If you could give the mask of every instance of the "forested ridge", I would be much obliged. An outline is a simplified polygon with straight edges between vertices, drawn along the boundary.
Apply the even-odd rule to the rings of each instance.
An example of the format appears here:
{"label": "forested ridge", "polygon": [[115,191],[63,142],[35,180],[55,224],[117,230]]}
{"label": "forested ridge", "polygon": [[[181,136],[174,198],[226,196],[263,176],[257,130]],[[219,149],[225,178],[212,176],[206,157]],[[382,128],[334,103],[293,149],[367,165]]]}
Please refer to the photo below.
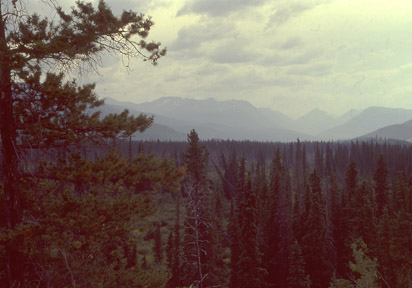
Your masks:
{"label": "forested ridge", "polygon": [[[215,269],[204,266],[203,273],[212,276],[209,271],[225,276],[218,282],[209,282],[204,278],[204,287],[219,285],[226,287],[409,287],[411,268],[411,191],[412,187],[411,170],[412,147],[407,144],[378,142],[309,142],[273,143],[225,141],[199,141],[199,147],[208,152],[208,160],[197,159],[196,163],[206,161],[209,192],[205,192],[212,201],[204,200],[214,212],[210,221],[218,221],[208,229],[216,228],[215,237],[221,237],[216,246],[223,254],[216,258],[204,255],[204,261],[217,261]],[[173,158],[178,164],[187,165],[194,159],[187,157],[187,142],[139,142],[134,144],[134,151],[157,154]],[[185,241],[173,239],[177,227],[170,224],[163,231],[169,235],[168,250],[175,243],[185,251]],[[185,262],[184,252],[179,256],[167,252],[167,263]],[[184,203],[188,200],[184,184],[181,194],[175,198],[176,203]],[[180,279],[180,283],[172,282],[169,287],[186,286],[194,282]],[[185,233],[185,224],[181,223],[180,235]],[[180,270],[169,263],[170,269]],[[177,273],[187,275],[187,271]]]}
{"label": "forested ridge", "polygon": [[[134,142],[127,138],[102,146],[86,146],[63,157],[51,151],[30,156],[37,162],[35,177],[21,179],[22,203],[26,216],[22,225],[12,233],[2,233],[2,243],[18,241],[26,262],[25,277],[27,288],[34,285],[60,287],[82,284],[91,287],[95,285],[133,287],[283,287],[409,287],[411,268],[411,233],[412,146],[404,143],[366,142],[297,142],[283,143],[236,141],[201,141],[193,129],[188,135],[188,142]],[[26,170],[35,163],[26,163]],[[94,277],[104,272],[105,277]],[[7,263],[3,253],[2,264]]]}
{"label": "forested ridge", "polygon": [[[307,142],[275,143],[224,141],[200,141],[194,129],[188,136],[188,142],[131,142],[124,140],[116,146],[120,152],[115,158],[126,168],[125,161],[131,158],[143,170],[149,168],[148,164],[136,160],[164,157],[177,168],[178,186],[170,190],[154,190],[149,186],[165,176],[161,170],[153,173],[154,178],[137,177],[143,173],[139,168],[133,172],[138,179],[134,192],[149,190],[154,209],[140,220],[134,220],[135,231],[139,231],[131,247],[125,246],[120,250],[129,255],[122,273],[136,275],[142,273],[151,280],[142,286],[161,287],[280,287],[409,287],[412,243],[410,239],[411,223],[411,168],[412,146],[406,144],[366,142]],[[100,149],[87,147],[84,161],[100,161]],[[128,174],[118,168],[108,170],[127,184]],[[83,237],[92,237],[96,230],[85,230]],[[105,214],[97,222],[98,226],[106,223]],[[86,215],[89,225],[96,225],[95,220]],[[124,268],[133,264],[136,270]],[[73,213],[66,220],[73,222]],[[120,232],[113,231],[113,236]]]}

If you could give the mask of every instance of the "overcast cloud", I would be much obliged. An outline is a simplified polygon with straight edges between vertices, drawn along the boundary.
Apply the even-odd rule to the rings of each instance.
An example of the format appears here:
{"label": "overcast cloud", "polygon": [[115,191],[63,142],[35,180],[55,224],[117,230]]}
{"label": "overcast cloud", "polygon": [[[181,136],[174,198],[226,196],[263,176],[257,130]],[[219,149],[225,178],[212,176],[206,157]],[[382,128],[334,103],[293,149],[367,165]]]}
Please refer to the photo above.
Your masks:
{"label": "overcast cloud", "polygon": [[[124,69],[121,59],[104,60],[105,67],[101,69],[101,77],[90,74],[88,80],[97,82],[97,92],[102,97],[112,97],[119,100],[138,102],[151,101],[164,96],[176,96],[200,99],[214,97],[220,100],[229,99],[241,99],[249,101],[256,106],[271,108],[293,116],[299,116],[317,107],[333,114],[342,114],[351,108],[362,109],[371,106],[384,106],[408,108],[412,109],[412,2],[407,0],[389,1],[373,1],[369,0],[351,1],[344,0],[326,1],[213,0],[106,0],[116,13],[131,9],[152,16],[155,24],[149,38],[160,42],[168,48],[168,55],[159,61],[159,65],[154,67],[137,59],[130,63],[130,70]],[[59,0],[63,7],[74,6],[74,0]]]}
{"label": "overcast cloud", "polygon": [[187,0],[183,7],[178,11],[177,16],[179,16],[192,13],[196,14],[207,15],[212,17],[227,16],[230,14],[249,8],[255,8],[265,2],[264,0],[256,0],[252,1],[248,0]]}

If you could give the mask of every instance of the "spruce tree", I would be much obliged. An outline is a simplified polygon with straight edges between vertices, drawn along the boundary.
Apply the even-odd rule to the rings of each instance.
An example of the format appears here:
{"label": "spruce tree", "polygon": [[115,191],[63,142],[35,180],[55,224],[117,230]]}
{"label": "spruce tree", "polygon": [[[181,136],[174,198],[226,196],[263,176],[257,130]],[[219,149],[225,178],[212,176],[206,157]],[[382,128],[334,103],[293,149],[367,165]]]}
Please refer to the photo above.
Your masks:
{"label": "spruce tree", "polygon": [[238,216],[234,207],[234,201],[232,201],[231,204],[230,222],[228,227],[230,240],[230,248],[231,252],[230,261],[230,271],[229,288],[235,288],[239,287],[240,283],[239,266],[239,257],[241,252],[241,248],[239,240],[240,238],[240,232],[239,227]]}
{"label": "spruce tree", "polygon": [[381,154],[378,159],[375,170],[373,174],[373,179],[375,183],[374,188],[375,188],[375,192],[377,205],[377,210],[378,216],[382,214],[383,210],[383,209],[387,204],[388,198],[387,194],[388,186],[387,182],[388,172],[384,158],[382,154]]}
{"label": "spruce tree", "polygon": [[287,287],[292,288],[311,288],[311,282],[309,276],[305,271],[305,264],[301,249],[299,244],[296,239],[289,248],[288,266],[289,266],[288,272],[287,283]]}
{"label": "spruce tree", "polygon": [[365,181],[360,184],[352,201],[350,216],[350,227],[351,233],[350,237],[353,239],[357,239],[361,238],[371,247],[375,247],[376,235],[377,226],[376,228],[375,205],[376,207],[373,195],[373,190],[370,183]]}
{"label": "spruce tree", "polygon": [[169,270],[172,271],[173,264],[174,260],[173,253],[174,253],[173,238],[173,232],[172,229],[169,233],[166,248],[166,253],[167,265]]}
{"label": "spruce tree", "polygon": [[211,228],[210,226],[211,237],[208,252],[209,256],[212,258],[209,267],[209,277],[205,283],[212,283],[216,285],[227,286],[228,282],[228,275],[227,266],[224,261],[225,253],[224,241],[227,236],[224,230],[224,222],[223,207],[221,191],[216,189],[213,195],[212,203]]}
{"label": "spruce tree", "polygon": [[260,227],[263,230],[260,243],[260,247],[263,254],[262,259],[262,265],[267,270],[267,274],[265,278],[266,282],[272,285],[277,285],[282,286],[286,285],[287,267],[287,248],[292,237],[292,220],[293,214],[291,194],[287,171],[282,164],[279,150],[277,150],[272,163],[270,185],[267,198],[262,201],[267,205],[262,208],[265,212],[263,217],[260,217],[261,221]]}
{"label": "spruce tree", "polygon": [[353,223],[350,223],[354,213],[358,213],[360,211],[354,211],[355,200],[355,196],[357,196],[358,178],[358,171],[354,162],[352,160],[345,170],[344,188],[342,191],[340,205],[336,206],[337,210],[336,217],[334,217],[334,234],[335,244],[338,261],[336,270],[338,277],[349,274],[348,262],[351,254],[351,246],[352,240],[351,235],[354,228]]}
{"label": "spruce tree", "polygon": [[190,181],[195,189],[199,189],[203,188],[207,186],[207,179],[206,175],[207,169],[208,153],[206,149],[200,142],[197,132],[193,128],[187,136],[188,146],[184,155],[185,159],[185,163],[187,167],[186,182]]}
{"label": "spruce tree", "polygon": [[333,267],[330,256],[333,249],[333,242],[331,238],[331,233],[329,225],[328,227],[329,220],[326,213],[326,209],[321,188],[320,180],[315,169],[308,179],[310,184],[307,205],[307,217],[303,224],[305,227],[301,242],[304,258],[307,265],[306,268],[312,282],[312,287],[326,287],[328,284],[332,275]]}
{"label": "spruce tree", "polygon": [[153,250],[155,257],[155,259],[157,263],[161,263],[163,256],[162,238],[161,237],[160,225],[158,223],[156,226],[154,237],[154,243]]}
{"label": "spruce tree", "polygon": [[333,154],[330,143],[328,142],[326,145],[325,165],[325,176],[330,176],[335,173],[334,168],[333,158]]}
{"label": "spruce tree", "polygon": [[355,163],[352,161],[347,168],[346,172],[345,181],[345,186],[346,190],[343,197],[344,197],[343,202],[344,205],[351,205],[348,203],[352,202],[355,196],[356,191],[358,183],[358,171],[357,171]]}
{"label": "spruce tree", "polygon": [[171,276],[167,283],[166,287],[178,287],[182,285],[182,266],[181,243],[181,238],[180,233],[181,229],[180,220],[180,199],[176,199],[176,213],[175,224],[173,229],[170,233],[168,243],[168,254],[170,258],[169,263],[170,268]]}
{"label": "spruce tree", "polygon": [[320,149],[318,144],[316,144],[315,151],[315,166],[316,172],[317,170],[319,175],[321,178],[324,174],[324,164],[323,153]]}
{"label": "spruce tree", "polygon": [[245,157],[243,154],[239,162],[238,173],[237,177],[236,190],[236,197],[231,203],[231,220],[229,226],[230,239],[231,259],[230,266],[231,270],[229,286],[230,288],[240,287],[242,278],[240,264],[240,255],[242,251],[242,244],[239,240],[241,236],[241,229],[240,231],[241,223],[240,219],[241,215],[240,204],[244,199],[246,183],[246,170]]}
{"label": "spruce tree", "polygon": [[220,279],[218,276],[221,265],[220,257],[216,255],[218,242],[217,221],[213,214],[213,203],[207,177],[207,169],[208,153],[205,147],[200,144],[198,135],[195,130],[191,130],[188,136],[188,146],[184,155],[187,168],[187,172],[184,181],[184,192],[186,213],[185,217],[184,238],[184,255],[185,259],[183,269],[184,285],[189,285],[193,284],[199,287],[204,287],[216,285],[221,283],[214,283]]}
{"label": "spruce tree", "polygon": [[303,158],[301,144],[301,143],[298,137],[296,144],[295,159],[294,179],[295,189],[297,196],[299,199],[299,203],[303,203],[304,201],[305,186],[306,178],[305,180],[306,174],[303,170],[302,166],[306,167],[306,159]]}
{"label": "spruce tree", "polygon": [[[399,239],[395,239],[394,234],[394,230],[393,228],[397,226],[394,222],[394,219],[388,210],[388,207],[385,207],[379,216],[377,228],[376,243],[377,252],[376,255],[379,260],[380,267],[379,268],[380,272],[383,276],[385,281],[391,286],[397,286],[395,273],[394,268],[400,268],[397,263],[395,263],[394,252],[393,254],[394,249],[397,244],[394,240],[401,240]],[[406,254],[406,251],[402,252]]]}
{"label": "spruce tree", "polygon": [[261,258],[257,241],[258,231],[258,222],[257,199],[255,192],[252,188],[251,178],[250,180],[250,173],[247,178],[242,200],[239,204],[239,214],[238,216],[240,236],[239,240],[240,244],[240,253],[237,266],[238,274],[239,287],[262,287],[263,283],[262,275]]}
{"label": "spruce tree", "polygon": [[246,183],[246,162],[245,157],[243,154],[239,161],[239,165],[237,183],[237,190],[236,188],[237,193],[236,202],[239,204],[243,200]]}
{"label": "spruce tree", "polygon": [[222,154],[222,159],[224,171],[223,183],[223,188],[225,195],[227,199],[231,199],[235,198],[236,194],[236,188],[238,172],[237,170],[238,168],[237,157],[234,149],[231,153],[230,156],[229,161],[227,164],[226,161],[223,155]]}

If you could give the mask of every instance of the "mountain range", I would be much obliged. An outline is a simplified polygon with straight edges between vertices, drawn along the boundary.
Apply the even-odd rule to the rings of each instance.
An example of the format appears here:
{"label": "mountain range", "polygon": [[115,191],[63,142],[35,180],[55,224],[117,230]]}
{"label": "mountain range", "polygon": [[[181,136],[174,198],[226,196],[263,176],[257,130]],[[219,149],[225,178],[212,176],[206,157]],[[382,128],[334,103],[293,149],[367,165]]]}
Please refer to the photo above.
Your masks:
{"label": "mountain range", "polygon": [[376,130],[363,136],[363,137],[367,138],[371,138],[390,139],[395,139],[402,140],[410,142],[412,142],[412,120],[407,121],[401,124],[397,124],[384,127]]}
{"label": "mountain range", "polygon": [[357,138],[374,138],[397,139],[407,141],[412,140],[412,109],[377,107],[370,107],[364,110],[351,110],[341,116],[337,117],[316,108],[298,119],[293,119],[278,111],[266,108],[257,108],[246,101],[238,100],[218,101],[211,98],[203,100],[187,99],[176,97],[164,97],[154,101],[141,103],[121,102],[111,98],[105,99],[105,105],[99,108],[104,116],[110,113],[118,113],[127,108],[131,114],[137,115],[143,113],[154,116],[155,120],[154,124],[143,133],[137,133],[133,136],[137,140],[160,140],[185,141],[187,135],[191,129],[196,129],[201,139],[222,139],[268,141],[294,141],[298,138],[302,140],[345,140]]}

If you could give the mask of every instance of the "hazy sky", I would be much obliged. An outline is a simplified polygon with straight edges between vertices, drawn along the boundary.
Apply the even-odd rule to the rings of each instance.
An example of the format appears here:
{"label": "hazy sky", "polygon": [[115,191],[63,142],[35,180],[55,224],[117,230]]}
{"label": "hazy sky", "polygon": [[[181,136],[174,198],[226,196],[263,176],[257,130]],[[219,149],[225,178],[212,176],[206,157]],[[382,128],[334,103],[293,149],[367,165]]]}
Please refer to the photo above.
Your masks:
{"label": "hazy sky", "polygon": [[[260,0],[106,0],[114,11],[119,13],[124,9],[131,9],[152,16],[155,24],[149,38],[160,42],[168,48],[168,55],[159,61],[159,65],[155,67],[139,60],[132,61],[130,72],[125,69],[120,59],[109,59],[101,70],[101,77],[90,75],[88,80],[98,82],[97,90],[100,96],[135,102],[151,101],[164,96],[176,96],[199,99],[212,97],[219,100],[230,99],[241,99],[249,101],[255,106],[272,108],[294,117],[302,115],[316,107],[334,114],[342,114],[351,108],[362,109],[371,106],[382,106],[412,108],[412,1],[354,0],[318,1]],[[73,0],[58,0],[66,7],[72,6]]]}

